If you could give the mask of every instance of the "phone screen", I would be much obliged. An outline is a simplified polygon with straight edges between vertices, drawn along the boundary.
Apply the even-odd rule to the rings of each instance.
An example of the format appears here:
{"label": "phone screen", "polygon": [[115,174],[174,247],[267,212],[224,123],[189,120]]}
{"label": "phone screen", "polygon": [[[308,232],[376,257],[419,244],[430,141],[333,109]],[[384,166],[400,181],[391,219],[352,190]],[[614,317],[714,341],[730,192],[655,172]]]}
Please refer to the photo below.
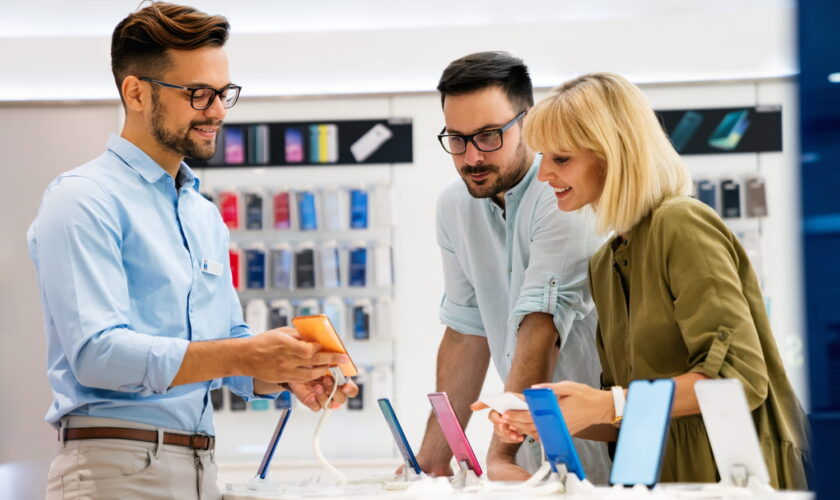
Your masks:
{"label": "phone screen", "polygon": [[658,481],[664,449],[669,427],[674,388],[674,382],[670,379],[660,379],[652,382],[645,380],[632,381],[629,387],[627,400],[612,466],[610,477],[610,483],[627,485],[644,484],[652,487]]}

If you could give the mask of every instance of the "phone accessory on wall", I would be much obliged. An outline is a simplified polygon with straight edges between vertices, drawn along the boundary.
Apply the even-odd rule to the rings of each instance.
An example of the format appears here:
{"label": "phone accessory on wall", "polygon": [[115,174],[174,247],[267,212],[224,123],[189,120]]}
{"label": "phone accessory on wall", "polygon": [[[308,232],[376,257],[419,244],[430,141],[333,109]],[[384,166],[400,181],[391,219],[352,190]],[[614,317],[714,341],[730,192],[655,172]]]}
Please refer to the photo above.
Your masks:
{"label": "phone accessory on wall", "polygon": [[725,218],[737,218],[741,217],[741,186],[739,182],[733,179],[725,179],[721,181],[722,203],[722,216]]}
{"label": "phone accessory on wall", "polygon": [[272,198],[273,204],[273,210],[274,228],[282,230],[289,229],[292,227],[291,218],[291,193],[288,191],[279,191],[274,193]]}
{"label": "phone accessory on wall", "polygon": [[349,263],[348,267],[349,273],[348,284],[352,287],[365,287],[367,283],[368,256],[368,249],[363,243],[359,243],[348,251],[348,257]]}
{"label": "phone accessory on wall", "polygon": [[330,231],[337,231],[342,230],[346,227],[344,222],[347,212],[343,201],[345,198],[344,191],[333,186],[322,189],[320,193],[322,210],[321,209],[323,230]]}
{"label": "phone accessory on wall", "polygon": [[297,303],[295,307],[295,316],[309,316],[321,314],[321,308],[318,300],[314,299],[305,299]]}
{"label": "phone accessory on wall", "polygon": [[261,299],[255,299],[248,302],[245,312],[245,320],[252,332],[259,333],[268,330],[268,323],[269,319],[268,314],[268,307],[265,301]]}
{"label": "phone accessory on wall", "polygon": [[287,127],[284,132],[285,147],[284,149],[286,163],[303,163],[304,159],[304,141],[303,130],[298,127]]}
{"label": "phone accessory on wall", "polygon": [[368,202],[368,192],[362,189],[352,189],[350,192],[350,229],[368,229],[368,215],[369,211]]}
{"label": "phone accessory on wall", "polygon": [[310,243],[304,243],[298,249],[295,254],[295,284],[296,288],[301,289],[316,288],[316,282],[315,263],[314,246]]}
{"label": "phone accessory on wall", "polygon": [[229,229],[234,230],[239,229],[240,225],[239,221],[240,217],[239,202],[239,195],[237,192],[230,190],[226,190],[219,193],[219,207],[221,215],[223,221]]}
{"label": "phone accessory on wall", "polygon": [[274,300],[270,302],[268,316],[268,329],[273,329],[292,325],[291,324],[291,319],[293,315],[293,309],[291,304],[288,300],[284,300]]}
{"label": "phone accessory on wall", "polygon": [[253,290],[262,290],[266,289],[267,264],[266,251],[262,245],[255,245],[245,250],[246,260],[246,288]]}
{"label": "phone accessory on wall", "polygon": [[717,183],[713,181],[705,179],[699,179],[696,184],[697,198],[717,212],[719,211],[717,201]]}
{"label": "phone accessory on wall", "polygon": [[313,231],[318,229],[317,218],[317,213],[315,195],[312,191],[305,190],[296,192],[298,204],[298,211],[300,226],[300,230],[305,231]]}
{"label": "phone accessory on wall", "polygon": [[235,244],[231,244],[229,251],[229,256],[231,272],[233,287],[237,290],[239,290],[241,286],[240,273],[241,275],[241,252]]}
{"label": "phone accessory on wall", "polygon": [[242,128],[237,126],[228,126],[223,129],[225,137],[224,141],[225,153],[225,163],[229,165],[239,165],[245,163],[245,154],[244,133]]}
{"label": "phone accessory on wall", "polygon": [[332,296],[324,299],[323,304],[323,314],[328,317],[340,338],[346,338],[345,334],[346,330],[346,313],[345,315],[346,306],[344,302],[340,297]]}
{"label": "phone accessory on wall", "polygon": [[708,141],[709,146],[720,149],[730,151],[736,149],[743,136],[748,128],[750,123],[748,110],[739,110],[727,113],[715,129]]}
{"label": "phone accessory on wall", "polygon": [[256,191],[245,193],[245,228],[248,230],[262,230],[264,225],[264,197],[263,193]]}
{"label": "phone accessory on wall", "polygon": [[350,146],[351,153],[357,162],[362,162],[366,160],[384,144],[388,140],[393,136],[392,131],[385,125],[380,123],[375,125]]}
{"label": "phone accessory on wall", "polygon": [[357,299],[351,303],[350,309],[351,313],[352,334],[354,340],[366,340],[370,339],[370,333],[372,305],[369,299]]}
{"label": "phone accessory on wall", "polygon": [[324,242],[319,250],[321,266],[320,271],[322,279],[322,284],[324,288],[337,288],[341,286],[339,270],[339,252],[336,242]]}
{"label": "phone accessory on wall", "polygon": [[290,246],[286,244],[279,244],[272,247],[270,252],[271,258],[271,285],[273,289],[280,290],[289,290],[293,289],[293,271],[294,267],[292,250]]}
{"label": "phone accessory on wall", "polygon": [[766,217],[768,214],[765,181],[763,177],[757,175],[749,177],[745,180],[746,190],[746,213],[747,217]]}
{"label": "phone accessory on wall", "polygon": [[676,151],[681,152],[689,142],[694,135],[703,120],[703,115],[695,111],[687,111],[682,117],[670,134],[671,141]]}

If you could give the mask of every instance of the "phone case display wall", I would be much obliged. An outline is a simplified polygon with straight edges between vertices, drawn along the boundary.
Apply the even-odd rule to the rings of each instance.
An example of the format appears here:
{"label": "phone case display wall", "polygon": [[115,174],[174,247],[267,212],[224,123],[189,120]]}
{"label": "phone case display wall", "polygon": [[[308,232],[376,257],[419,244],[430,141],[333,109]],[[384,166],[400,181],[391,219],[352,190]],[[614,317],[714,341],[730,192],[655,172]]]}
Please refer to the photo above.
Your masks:
{"label": "phone case display wall", "polygon": [[270,167],[316,165],[320,166],[386,163],[410,163],[412,159],[412,124],[410,119],[393,119],[313,122],[263,123],[242,123],[225,125],[219,137],[215,156],[206,162],[192,160],[189,164],[199,167],[263,166]]}
{"label": "phone case display wall", "polygon": [[[343,417],[333,419],[325,432],[324,449],[329,452],[328,436],[333,432],[346,432],[347,426],[382,425],[375,402],[377,398],[393,396],[393,338],[391,308],[394,277],[391,241],[390,187],[386,183],[361,183],[350,185],[239,186],[207,188],[202,194],[216,204],[230,233],[230,261],[233,284],[239,295],[246,322],[254,333],[291,325],[292,317],[319,314],[328,316],[359,369],[359,375],[353,378],[360,390],[359,396],[348,401],[341,411]],[[218,390],[211,396],[218,418],[247,422],[256,428],[274,425],[270,421],[283,407],[282,403],[260,400],[249,403],[227,390]],[[306,456],[311,453],[311,432],[304,430],[284,437],[280,456]],[[316,414],[294,401],[295,411],[289,422],[291,429],[313,427]],[[384,434],[365,444],[380,449],[378,456],[388,453],[392,447]],[[257,442],[270,436],[258,436],[250,446],[237,451],[237,455],[259,453]],[[335,443],[347,441],[336,437]]]}
{"label": "phone case display wall", "polygon": [[781,106],[764,106],[758,107],[678,110],[656,111],[677,152],[684,155],[769,152],[782,151]]}

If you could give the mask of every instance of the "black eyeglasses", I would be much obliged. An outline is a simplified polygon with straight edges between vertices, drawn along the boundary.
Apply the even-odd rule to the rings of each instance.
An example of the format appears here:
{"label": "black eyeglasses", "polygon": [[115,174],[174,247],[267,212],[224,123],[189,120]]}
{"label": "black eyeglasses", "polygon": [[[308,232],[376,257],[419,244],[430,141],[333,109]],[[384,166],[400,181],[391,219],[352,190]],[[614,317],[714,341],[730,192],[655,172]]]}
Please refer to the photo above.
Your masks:
{"label": "black eyeglasses", "polygon": [[141,76],[139,79],[165,87],[188,91],[190,92],[190,103],[193,108],[197,110],[205,110],[212,106],[214,99],[218,95],[224,108],[230,108],[236,104],[241,90],[241,86],[235,85],[229,85],[219,90],[208,87],[188,87],[164,82]]}
{"label": "black eyeglasses", "polygon": [[500,128],[485,130],[472,134],[467,135],[457,134],[445,134],[446,128],[437,136],[444,150],[451,155],[460,155],[465,153],[468,142],[472,143],[478,151],[485,152],[491,152],[499,150],[503,147],[503,136],[504,132],[513,126],[516,122],[524,117],[527,112],[527,110],[521,112]]}

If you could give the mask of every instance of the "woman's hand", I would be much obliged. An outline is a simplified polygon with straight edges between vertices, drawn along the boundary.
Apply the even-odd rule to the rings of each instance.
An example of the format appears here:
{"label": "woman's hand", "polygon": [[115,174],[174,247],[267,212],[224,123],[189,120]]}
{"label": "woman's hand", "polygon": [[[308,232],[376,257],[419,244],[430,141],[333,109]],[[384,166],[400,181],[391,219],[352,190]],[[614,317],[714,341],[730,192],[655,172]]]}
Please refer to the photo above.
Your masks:
{"label": "woman's hand", "polygon": [[570,434],[574,436],[591,426],[601,424],[610,424],[614,416],[614,406],[611,392],[595,389],[585,384],[568,381],[535,385],[534,388],[550,388],[557,397],[562,414]]}

